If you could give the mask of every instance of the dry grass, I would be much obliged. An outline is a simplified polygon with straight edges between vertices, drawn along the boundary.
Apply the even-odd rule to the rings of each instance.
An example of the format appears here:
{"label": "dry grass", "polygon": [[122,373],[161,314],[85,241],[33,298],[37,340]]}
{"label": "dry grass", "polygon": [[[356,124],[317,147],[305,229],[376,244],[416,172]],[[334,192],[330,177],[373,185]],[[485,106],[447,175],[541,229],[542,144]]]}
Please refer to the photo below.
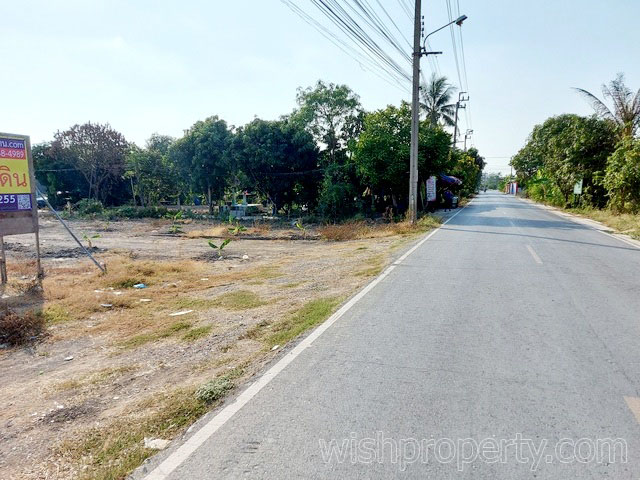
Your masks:
{"label": "dry grass", "polygon": [[322,238],[331,241],[341,241],[371,238],[378,238],[399,235],[408,235],[422,233],[438,226],[441,222],[439,218],[428,215],[423,217],[415,224],[404,222],[378,224],[365,221],[353,221],[320,227],[319,231]]}
{"label": "dry grass", "polygon": [[6,343],[14,346],[26,344],[36,339],[44,333],[46,324],[44,317],[39,312],[27,311],[19,313],[8,309],[6,310],[0,310],[0,343]]}
{"label": "dry grass", "polygon": [[627,213],[617,214],[609,210],[584,209],[569,210],[602,223],[621,233],[626,234],[636,239],[640,239],[640,214],[633,214]]}
{"label": "dry grass", "polygon": [[196,397],[194,388],[184,388],[155,395],[152,402],[142,402],[134,407],[130,415],[136,410],[136,421],[126,417],[111,424],[93,428],[79,435],[74,439],[63,443],[58,449],[58,453],[72,464],[80,466],[80,479],[105,480],[115,480],[122,479],[156,451],[144,448],[144,437],[173,438],[209,410],[210,405]]}
{"label": "dry grass", "polygon": [[359,276],[375,276],[379,274],[383,270],[385,263],[385,257],[382,255],[376,255],[369,258],[363,262],[364,269],[356,272],[355,271],[354,275]]}
{"label": "dry grass", "polygon": [[134,365],[122,365],[124,366],[112,367],[108,367],[98,371],[79,377],[65,380],[53,386],[53,392],[59,392],[84,388],[89,388],[108,383],[125,374],[132,373],[138,369],[138,366]]}

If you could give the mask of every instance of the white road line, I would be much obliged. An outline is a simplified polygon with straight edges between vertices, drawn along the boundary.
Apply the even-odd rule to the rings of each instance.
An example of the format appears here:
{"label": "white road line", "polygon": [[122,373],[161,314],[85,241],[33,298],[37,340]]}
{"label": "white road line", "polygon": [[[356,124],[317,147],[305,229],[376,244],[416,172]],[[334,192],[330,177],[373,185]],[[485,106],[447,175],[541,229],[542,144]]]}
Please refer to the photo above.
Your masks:
{"label": "white road line", "polygon": [[526,247],[536,262],[536,263],[540,264],[544,263],[542,261],[535,251],[531,245],[526,245]]}
{"label": "white road line", "polygon": [[327,320],[315,329],[294,348],[237,397],[235,401],[224,408],[210,420],[199,430],[165,459],[152,471],[146,476],[144,480],[164,480],[208,439],[241,409],[245,405],[267,385],[297,357],[359,301],[394,270],[398,265],[473,202],[472,200],[398,259],[345,304]]}

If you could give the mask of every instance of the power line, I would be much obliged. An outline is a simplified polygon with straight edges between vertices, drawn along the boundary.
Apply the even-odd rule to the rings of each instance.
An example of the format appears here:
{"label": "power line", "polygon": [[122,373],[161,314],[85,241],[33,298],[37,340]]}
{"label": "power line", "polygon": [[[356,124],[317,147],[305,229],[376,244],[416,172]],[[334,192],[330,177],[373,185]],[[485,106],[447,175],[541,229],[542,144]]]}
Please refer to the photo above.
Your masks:
{"label": "power line", "polygon": [[[450,26],[450,31],[453,48],[454,56],[456,67],[459,83],[460,88],[463,89],[464,85],[461,79],[460,67],[458,58],[457,47],[455,37],[455,33],[453,25]],[[446,0],[449,21],[453,23],[453,19],[451,7],[450,0]]]}
{"label": "power line", "polygon": [[410,81],[410,76],[388,53],[381,48],[352,16],[339,4],[337,0],[311,0],[314,5],[355,44],[365,51],[370,53],[382,65],[407,81]]}
{"label": "power line", "polygon": [[362,47],[362,45],[356,43],[355,47],[346,43],[346,42],[332,31],[290,0],[280,0],[297,15],[335,45],[342,51],[358,63],[363,68],[370,71],[383,80],[391,85],[408,93],[408,87],[404,82],[405,78],[401,76],[387,65],[380,62],[379,58],[373,55],[372,52]]}

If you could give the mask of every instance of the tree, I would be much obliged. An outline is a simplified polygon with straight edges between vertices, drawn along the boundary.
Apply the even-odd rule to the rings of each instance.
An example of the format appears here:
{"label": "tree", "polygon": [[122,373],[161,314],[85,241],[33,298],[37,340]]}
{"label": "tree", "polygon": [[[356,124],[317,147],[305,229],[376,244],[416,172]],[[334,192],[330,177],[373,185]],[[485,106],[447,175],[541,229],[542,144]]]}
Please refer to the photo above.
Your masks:
{"label": "tree", "polygon": [[627,138],[620,143],[615,151],[608,159],[604,181],[604,185],[608,189],[611,207],[617,211],[623,211],[630,210],[636,214],[640,209],[640,141]]}
{"label": "tree", "polygon": [[[212,116],[203,121],[196,122],[187,133],[185,138],[186,148],[183,152],[191,153],[190,177],[193,188],[206,194],[210,214],[213,213],[213,200],[223,198],[227,182],[227,177],[230,170],[230,151],[233,138],[233,134],[225,121],[216,116]],[[186,173],[183,165],[182,173]],[[183,160],[189,160],[187,155]],[[185,146],[181,144],[181,149]]]}
{"label": "tree", "polygon": [[33,146],[32,151],[36,179],[45,187],[48,199],[54,207],[60,206],[65,204],[68,199],[74,203],[87,195],[87,187],[84,178],[80,172],[75,169],[70,159],[60,151],[55,155],[49,142],[44,142]]}
{"label": "tree", "polygon": [[331,83],[327,84],[319,80],[314,88],[303,89],[299,88],[296,98],[299,108],[292,116],[292,121],[301,124],[311,132],[317,142],[326,146],[327,159],[329,163],[334,163],[339,159],[336,153],[346,147],[350,140],[357,135],[362,118],[362,110],[358,96],[347,85],[339,85]]}
{"label": "tree", "polygon": [[479,183],[483,165],[483,163],[479,162],[477,157],[474,157],[473,152],[466,152],[457,149],[452,152],[456,160],[455,165],[451,172],[453,176],[457,177],[463,182],[460,190],[461,196],[468,196],[474,193],[477,188]]}
{"label": "tree", "polygon": [[[403,102],[400,107],[391,106],[366,115],[363,130],[354,149],[354,160],[358,173],[364,183],[370,187],[372,191],[379,195],[390,195],[397,210],[408,196],[408,173],[409,169],[411,122],[411,111],[409,103]],[[449,155],[451,138],[440,126],[433,126],[425,120],[419,131],[419,151],[418,160],[419,182],[425,181],[428,176],[449,170],[454,163]]]}
{"label": "tree", "polygon": [[403,103],[400,108],[389,106],[382,110],[367,114],[364,121],[364,128],[354,149],[354,160],[357,170],[363,181],[375,193],[381,195],[389,194],[394,196],[403,195],[408,192],[408,185],[407,176],[410,148],[411,120],[411,112],[407,103]]}
{"label": "tree", "polygon": [[575,89],[584,96],[594,109],[599,117],[615,122],[620,133],[620,138],[629,138],[634,137],[640,125],[640,89],[635,94],[624,84],[624,74],[619,73],[615,79],[610,82],[608,86],[604,84],[601,86],[604,99],[612,102],[611,110],[606,104],[591,93],[586,90],[579,88]]}
{"label": "tree", "polygon": [[420,107],[426,115],[426,119],[430,125],[455,126],[455,111],[456,103],[452,102],[452,98],[455,93],[456,89],[450,84],[445,76],[439,77],[433,72],[427,85],[423,86],[422,91],[423,102]]}
{"label": "tree", "polygon": [[104,202],[115,184],[121,181],[125,165],[125,158],[129,145],[123,135],[106,125],[87,123],[82,125],[76,125],[63,132],[58,131],[54,136],[54,141],[51,146],[51,156],[57,159],[66,161],[74,168],[81,173],[87,184],[87,197]]}
{"label": "tree", "polygon": [[[614,126],[609,120],[602,120],[595,117],[583,117],[571,114],[565,114],[547,119],[543,124],[535,127],[525,146],[513,159],[512,163],[520,175],[520,168],[523,168],[525,180],[532,179],[541,184],[548,177],[559,191],[566,204],[576,182],[582,179],[585,202],[600,206],[606,202],[606,193],[601,182],[608,156],[615,150],[616,134]],[[544,176],[536,175],[540,172],[544,172]]]}
{"label": "tree", "polygon": [[130,180],[135,205],[137,196],[142,206],[149,205],[156,205],[163,199],[174,197],[178,194],[176,182],[177,177],[175,169],[169,158],[169,150],[174,140],[170,137],[154,134],[147,140],[145,150],[133,145],[126,158],[126,171],[124,176]]}
{"label": "tree", "polygon": [[269,199],[276,211],[285,206],[290,207],[293,203],[306,204],[315,199],[316,185],[316,174],[318,151],[312,136],[300,126],[288,120],[270,121],[256,119],[245,126],[239,129],[233,143],[233,155],[237,168],[243,172],[253,188]]}

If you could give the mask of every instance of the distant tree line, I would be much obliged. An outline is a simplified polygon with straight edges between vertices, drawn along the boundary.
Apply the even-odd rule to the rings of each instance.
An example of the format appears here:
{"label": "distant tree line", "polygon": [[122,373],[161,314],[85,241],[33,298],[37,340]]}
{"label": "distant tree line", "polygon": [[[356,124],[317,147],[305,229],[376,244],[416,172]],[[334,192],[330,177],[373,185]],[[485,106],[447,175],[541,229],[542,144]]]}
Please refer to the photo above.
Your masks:
{"label": "distant tree line", "polygon": [[[619,74],[610,84],[602,86],[605,102],[583,89],[577,89],[595,108],[596,113],[589,117],[567,114],[552,117],[534,128],[525,145],[513,158],[511,163],[517,172],[517,179],[532,198],[564,206],[576,204],[581,206],[598,208],[609,207],[616,211],[640,212],[640,141],[637,136],[640,125],[640,90],[635,94],[625,85],[623,75]],[[574,186],[582,180],[582,193],[578,198],[573,196]],[[606,106],[605,101],[609,101],[613,107]]]}
{"label": "distant tree line", "polygon": [[[407,208],[411,107],[405,103],[366,113],[357,95],[346,86],[319,81],[315,86],[297,90],[298,108],[277,120],[255,119],[244,126],[233,127],[215,115],[197,122],[178,139],[158,134],[153,134],[142,148],[125,140],[124,136],[107,125],[88,123],[57,132],[52,141],[35,145],[33,151],[37,178],[46,188],[50,200],[55,206],[86,199],[113,206],[125,204],[146,207],[167,203],[183,205],[203,202],[213,212],[215,206],[231,201],[239,192],[250,191],[276,212],[306,211],[331,219],[351,216],[357,213],[374,214],[392,206],[398,214]],[[458,177],[463,183],[460,189],[462,195],[470,195],[478,185],[484,161],[475,148],[464,152],[452,145],[452,137],[445,128],[451,124],[451,96],[453,91],[444,78],[433,77],[433,84],[424,93],[426,119],[421,122],[419,149],[419,179],[421,187],[429,176],[444,173]]]}

